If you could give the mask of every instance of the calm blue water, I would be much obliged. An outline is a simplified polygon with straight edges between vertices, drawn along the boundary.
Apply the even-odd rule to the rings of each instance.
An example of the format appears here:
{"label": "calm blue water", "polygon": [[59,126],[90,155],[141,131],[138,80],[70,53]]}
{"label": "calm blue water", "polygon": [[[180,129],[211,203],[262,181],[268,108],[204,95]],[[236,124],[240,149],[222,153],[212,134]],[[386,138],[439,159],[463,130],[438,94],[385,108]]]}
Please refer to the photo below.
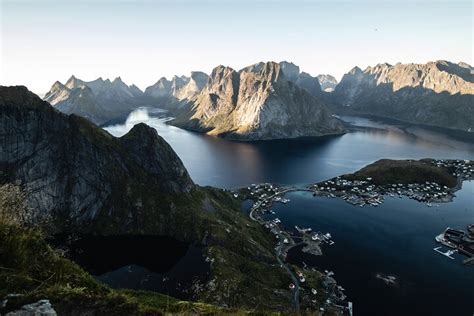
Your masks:
{"label": "calm blue water", "polygon": [[[333,246],[323,246],[323,256],[317,257],[306,255],[297,249],[289,253],[289,260],[298,263],[304,262],[320,269],[333,271],[339,284],[346,288],[347,295],[355,304],[355,315],[471,315],[474,310],[474,268],[461,265],[461,260],[465,258],[461,255],[455,255],[456,261],[437,254],[432,248],[439,246],[433,238],[448,226],[464,229],[467,223],[474,223],[474,182],[464,183],[464,189],[458,193],[454,201],[430,208],[424,204],[405,198],[387,198],[383,205],[376,207],[365,207],[353,206],[339,199],[320,197],[313,197],[309,192],[297,192],[286,195],[292,201],[286,205],[278,203],[272,208],[280,219],[289,227],[296,225],[312,228],[317,231],[330,232],[335,242]],[[376,272],[396,276],[400,284],[396,287],[389,287],[375,277]]]}
{"label": "calm blue water", "polygon": [[[315,198],[306,193],[292,193],[287,196],[292,200],[289,204],[274,206],[278,216],[290,227],[294,225],[309,226],[316,230],[331,232],[336,242],[334,246],[323,248],[324,255],[320,257],[305,256],[296,250],[289,254],[292,260],[301,261],[334,271],[337,281],[345,287],[348,297],[355,303],[355,315],[472,315],[474,311],[474,268],[461,266],[459,259],[453,261],[434,252],[434,237],[448,227],[463,228],[474,221],[474,183],[466,183],[453,202],[430,208],[410,199],[388,198],[384,204],[376,208],[352,206],[341,200],[321,197]],[[403,159],[437,158],[474,159],[474,143],[459,141],[440,133],[418,127],[395,126],[360,118],[343,118],[365,128],[345,135],[332,137],[245,143],[228,141],[186,131],[165,124],[161,113],[151,113],[142,108],[132,113],[124,124],[106,127],[114,136],[121,136],[139,122],[144,122],[155,128],[180,156],[194,181],[199,184],[230,188],[246,186],[252,183],[269,182],[287,185],[300,185],[312,183],[357,170],[363,166],[382,158]],[[389,287],[374,277],[377,272],[399,277],[399,287]]]}
{"label": "calm blue water", "polygon": [[141,109],[131,114],[125,124],[106,127],[105,129],[116,136],[121,136],[130,130],[136,123],[143,122],[155,128],[162,137],[171,145],[183,162],[194,181],[198,184],[229,188],[246,186],[251,183],[269,182],[283,184],[307,184],[358,170],[363,166],[382,158],[404,159],[411,158],[439,158],[474,159],[474,143],[469,144],[456,141],[440,134],[418,128],[414,128],[407,132],[395,126],[386,125],[361,118],[350,118],[359,125],[370,126],[371,129],[333,137],[257,142],[250,143],[234,142],[187,131],[165,124],[164,119],[159,117],[160,113],[151,113]]}

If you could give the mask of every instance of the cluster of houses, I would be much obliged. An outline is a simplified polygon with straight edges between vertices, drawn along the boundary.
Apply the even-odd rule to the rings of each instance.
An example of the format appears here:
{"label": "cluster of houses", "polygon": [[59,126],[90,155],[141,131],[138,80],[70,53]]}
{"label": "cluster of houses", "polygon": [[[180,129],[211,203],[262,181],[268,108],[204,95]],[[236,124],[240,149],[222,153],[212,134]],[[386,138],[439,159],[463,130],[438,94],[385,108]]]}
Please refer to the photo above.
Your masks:
{"label": "cluster of houses", "polygon": [[439,167],[444,167],[452,170],[452,175],[458,178],[463,179],[468,179],[474,176],[474,161],[466,160],[445,160],[439,159],[441,160],[433,160],[432,163]]}
{"label": "cluster of houses", "polygon": [[[240,195],[253,201],[251,212],[255,212],[254,219],[257,220],[274,235],[278,242],[275,248],[283,260],[286,258],[288,250],[303,242],[295,242],[294,238],[299,238],[306,244],[311,244],[315,249],[319,249],[319,244],[325,243],[333,246],[332,236],[328,233],[314,232],[309,228],[301,228],[295,225],[295,230],[287,231],[281,227],[281,221],[279,218],[265,219],[261,215],[266,213],[275,214],[270,208],[273,202],[288,203],[290,200],[281,196],[287,191],[269,183],[253,184],[233,195],[237,198]],[[323,303],[322,310],[334,310],[334,308],[344,311],[344,314],[350,314],[347,306],[351,305],[344,306],[338,304],[344,304],[345,295],[342,292],[342,287],[337,286],[336,281],[332,278],[333,272],[328,272],[323,275],[323,280],[327,280],[323,285],[326,299]],[[318,291],[306,284],[306,277],[302,270],[296,270],[296,276],[299,286],[304,288],[311,296],[311,302],[320,306],[322,305],[317,299]],[[294,291],[296,287],[294,283],[290,283],[289,288]],[[318,252],[314,251],[315,255]],[[312,251],[306,251],[312,253]]]}
{"label": "cluster of houses", "polygon": [[[388,196],[393,197],[397,196],[401,198],[404,196],[425,203],[430,206],[435,202],[443,202],[450,201],[454,194],[455,189],[433,182],[402,184],[404,183],[395,183],[383,185],[377,185],[372,182],[372,178],[369,177],[364,180],[350,180],[339,177],[310,186],[314,195],[321,195],[335,198],[339,197],[354,205],[358,205],[362,207],[366,205],[377,206],[383,203],[384,197]],[[467,160],[433,160],[433,164],[439,167],[445,167],[452,171],[452,174],[460,181],[470,179],[474,176],[474,163]]]}

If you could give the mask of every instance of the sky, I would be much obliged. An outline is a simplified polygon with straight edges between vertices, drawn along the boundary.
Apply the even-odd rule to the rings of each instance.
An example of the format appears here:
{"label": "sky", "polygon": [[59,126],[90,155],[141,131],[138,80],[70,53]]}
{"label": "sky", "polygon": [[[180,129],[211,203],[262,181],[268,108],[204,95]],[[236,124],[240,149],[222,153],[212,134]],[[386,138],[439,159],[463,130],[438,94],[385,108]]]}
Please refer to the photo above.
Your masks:
{"label": "sky", "polygon": [[72,74],[84,80],[121,77],[127,84],[135,84],[142,89],[154,83],[162,76],[186,75],[195,70],[209,73],[218,65],[227,65],[237,70],[260,61],[292,61],[311,75],[332,74],[338,79],[356,65],[362,68],[384,62],[421,63],[440,59],[473,64],[473,1],[393,1],[299,1],[277,1],[263,0],[251,1],[207,0],[143,1],[107,0],[0,0],[0,85],[24,85],[34,92],[43,95],[57,79],[64,83]]}

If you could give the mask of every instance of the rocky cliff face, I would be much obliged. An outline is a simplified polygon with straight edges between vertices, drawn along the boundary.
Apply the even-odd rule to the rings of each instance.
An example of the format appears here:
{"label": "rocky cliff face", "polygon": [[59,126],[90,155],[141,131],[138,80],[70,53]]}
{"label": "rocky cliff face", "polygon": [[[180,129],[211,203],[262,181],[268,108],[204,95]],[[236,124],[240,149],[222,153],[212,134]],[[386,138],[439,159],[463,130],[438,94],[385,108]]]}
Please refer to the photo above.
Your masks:
{"label": "rocky cliff face", "polygon": [[334,102],[340,105],[339,111],[383,116],[411,122],[465,130],[474,129],[474,77],[471,66],[462,63],[456,64],[444,61],[438,61],[425,64],[398,64],[394,65],[382,64],[370,67],[363,71],[356,67],[346,74],[337,86],[333,95]]}
{"label": "rocky cliff face", "polygon": [[328,74],[327,75],[321,74],[317,76],[317,78],[318,80],[322,90],[326,92],[333,92],[338,83],[336,79],[332,76]]}
{"label": "rocky cliff face", "polygon": [[171,103],[174,101],[181,101],[190,99],[200,92],[206,84],[209,77],[208,75],[202,72],[192,72],[190,77],[183,76],[179,77],[175,76],[170,80],[168,80],[164,77],[160,78],[155,84],[146,88],[145,95],[153,98],[160,99],[166,103]]}
{"label": "rocky cliff face", "polygon": [[323,103],[301,86],[305,86],[316,95],[321,91],[317,79],[305,74],[300,74],[298,66],[288,63],[279,63],[270,62],[256,64],[245,68],[237,72],[230,67],[219,66],[214,69],[207,84],[200,93],[190,100],[192,108],[191,113],[177,118],[173,124],[190,129],[207,132],[208,134],[247,140],[287,138],[305,136],[317,136],[342,132],[343,128],[340,122],[329,115]]}
{"label": "rocky cliff face", "polygon": [[134,85],[128,86],[119,77],[111,81],[108,79],[104,80],[101,78],[89,82],[83,81],[73,76],[64,84],[60,83],[59,81],[55,82],[49,92],[45,95],[44,100],[55,106],[61,111],[67,114],[75,114],[85,117],[95,123],[100,124],[126,113],[136,108],[139,101],[143,96],[143,92],[139,88]]}
{"label": "rocky cliff face", "polygon": [[[52,219],[51,225],[59,232],[89,233],[101,235],[144,234],[171,236],[183,241],[201,245],[211,263],[211,280],[197,290],[199,300],[225,306],[266,309],[288,312],[292,309],[291,293],[286,286],[291,280],[279,266],[274,255],[274,237],[259,224],[248,219],[240,210],[240,200],[219,189],[199,187],[193,183],[183,165],[172,149],[154,130],[143,124],[139,124],[121,138],[116,138],[77,115],[65,115],[23,87],[0,87],[0,203],[0,218],[4,218],[5,207],[14,204],[14,208],[7,207],[10,215],[17,217],[16,206],[29,209],[38,217]],[[68,286],[79,285],[71,270],[58,268]],[[47,270],[36,279],[45,280],[41,289],[45,289],[49,280],[57,289],[58,281]],[[25,251],[25,242],[22,237],[22,254],[27,253],[36,258],[46,255],[38,246]],[[14,271],[17,279],[18,262],[30,262],[16,256],[7,257],[15,268],[7,271]],[[37,296],[38,283],[34,280],[32,289]],[[22,287],[14,289],[15,293],[27,291]],[[81,293],[85,293],[84,285],[79,284]],[[11,278],[7,275],[6,284],[11,285]],[[0,235],[5,237],[9,234],[4,230]],[[34,270],[41,269],[42,265],[35,265]],[[8,250],[18,249],[7,245]],[[5,276],[0,283],[5,284]]]}
{"label": "rocky cliff face", "polygon": [[[77,224],[91,223],[103,225],[102,220],[111,220],[107,225],[117,231],[140,230],[140,213],[151,207],[146,203],[161,203],[155,206],[163,220],[162,226],[173,217],[172,202],[174,197],[190,194],[195,186],[180,160],[168,144],[159,136],[155,130],[143,124],[136,125],[130,132],[121,138],[116,138],[76,115],[67,116],[56,110],[23,87],[0,87],[0,166],[2,182],[20,182],[28,198],[28,206],[41,213],[70,219]],[[149,195],[153,195],[155,200],[150,202]]]}

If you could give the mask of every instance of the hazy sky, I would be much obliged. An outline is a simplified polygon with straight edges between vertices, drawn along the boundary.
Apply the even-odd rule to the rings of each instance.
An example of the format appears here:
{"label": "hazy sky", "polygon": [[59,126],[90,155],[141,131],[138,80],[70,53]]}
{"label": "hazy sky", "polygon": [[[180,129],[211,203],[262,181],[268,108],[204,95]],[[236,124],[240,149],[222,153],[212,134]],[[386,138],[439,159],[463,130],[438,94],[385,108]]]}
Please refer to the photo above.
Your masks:
{"label": "hazy sky", "polygon": [[73,74],[84,80],[121,76],[127,84],[135,83],[142,89],[164,76],[188,74],[192,69],[208,72],[221,63],[237,69],[259,61],[292,61],[311,74],[330,73],[339,78],[356,64],[362,68],[381,62],[424,62],[441,59],[457,62],[464,61],[473,64],[473,6],[471,1],[317,1],[115,1],[110,0],[80,1],[0,0],[1,24],[0,85],[25,85],[36,93],[45,93],[56,80],[64,82]]}

